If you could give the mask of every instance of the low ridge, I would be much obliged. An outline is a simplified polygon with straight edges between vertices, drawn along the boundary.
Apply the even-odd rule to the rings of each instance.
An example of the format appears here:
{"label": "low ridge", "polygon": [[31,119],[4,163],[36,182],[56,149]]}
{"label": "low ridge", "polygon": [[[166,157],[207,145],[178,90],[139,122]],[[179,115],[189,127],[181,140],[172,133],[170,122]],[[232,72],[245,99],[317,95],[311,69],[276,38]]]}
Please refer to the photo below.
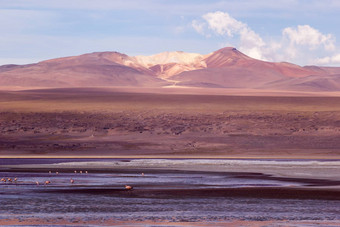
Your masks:
{"label": "low ridge", "polygon": [[285,62],[268,62],[254,59],[231,47],[226,47],[206,55],[178,51],[174,52],[165,52],[149,56],[130,56],[117,52],[97,52],[76,56],[53,59],[27,65],[8,65],[0,66],[0,87],[12,86],[27,87],[76,87],[109,86],[152,87],[175,86],[202,87],[242,88],[287,90],[330,91],[339,90],[340,86],[339,76],[340,72],[340,67],[329,67],[307,66],[303,67]]}

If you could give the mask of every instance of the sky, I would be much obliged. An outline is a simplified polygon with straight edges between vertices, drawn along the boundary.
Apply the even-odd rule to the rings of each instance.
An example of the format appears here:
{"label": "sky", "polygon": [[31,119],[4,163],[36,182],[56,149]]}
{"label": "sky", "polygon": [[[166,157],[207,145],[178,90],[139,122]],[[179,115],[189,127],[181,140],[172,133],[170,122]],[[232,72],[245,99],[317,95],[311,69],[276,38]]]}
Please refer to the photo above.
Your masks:
{"label": "sky", "polygon": [[340,66],[340,0],[208,0],[51,0],[0,0],[0,65],[7,64],[26,64],[59,57],[78,55],[86,53],[104,51],[117,51],[131,56],[140,55],[151,55],[166,51],[183,51],[193,53],[207,54],[224,47],[235,47],[249,56],[266,61],[289,62],[301,65],[311,65]]}

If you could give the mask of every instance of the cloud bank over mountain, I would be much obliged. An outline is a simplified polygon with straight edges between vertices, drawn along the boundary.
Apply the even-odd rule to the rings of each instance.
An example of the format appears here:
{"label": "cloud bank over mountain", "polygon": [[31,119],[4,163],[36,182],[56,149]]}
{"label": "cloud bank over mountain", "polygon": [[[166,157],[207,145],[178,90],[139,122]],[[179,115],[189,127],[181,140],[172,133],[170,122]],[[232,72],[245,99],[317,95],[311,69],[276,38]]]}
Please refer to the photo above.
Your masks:
{"label": "cloud bank over mountain", "polygon": [[[335,64],[339,63],[337,55],[331,56],[337,52],[335,35],[329,34],[324,34],[309,25],[299,25],[295,27],[286,27],[281,30],[281,36],[276,39],[270,37],[266,39],[262,37],[252,29],[245,23],[236,19],[226,12],[217,11],[204,14],[200,19],[196,19],[192,21],[192,26],[198,33],[207,37],[208,38],[212,36],[220,36],[225,37],[226,41],[233,38],[237,40],[239,49],[246,54],[256,59],[279,62],[282,61],[299,62],[299,59],[308,59],[308,62],[322,64]],[[319,53],[324,53],[329,55],[330,57],[318,58]]]}
{"label": "cloud bank over mountain", "polygon": [[138,0],[74,0],[70,1],[64,0],[53,1],[39,0],[24,1],[20,0],[0,0],[0,24],[1,28],[0,45],[0,64],[26,64],[53,58],[78,55],[98,51],[118,51],[132,56],[141,55],[150,55],[155,53],[181,51],[207,54],[217,49],[227,46],[234,46],[243,52],[259,59],[264,59],[274,61],[286,61],[301,65],[318,64],[340,66],[337,56],[340,52],[340,47],[336,40],[340,35],[340,20],[339,16],[340,2],[333,0],[312,0],[308,1],[296,0],[261,0],[257,1],[249,0],[238,1],[234,0],[190,0],[182,1],[178,0],[166,1],[145,0],[142,5]]}

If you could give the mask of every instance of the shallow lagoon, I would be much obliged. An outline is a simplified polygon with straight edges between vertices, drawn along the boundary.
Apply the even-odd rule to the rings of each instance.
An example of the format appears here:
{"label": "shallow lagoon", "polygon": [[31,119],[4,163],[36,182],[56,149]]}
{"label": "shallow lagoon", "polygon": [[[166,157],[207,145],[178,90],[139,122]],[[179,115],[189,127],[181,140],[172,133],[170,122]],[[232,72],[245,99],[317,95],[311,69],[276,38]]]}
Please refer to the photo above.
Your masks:
{"label": "shallow lagoon", "polygon": [[[103,222],[107,220],[124,221],[214,222],[219,222],[227,220],[247,220],[251,221],[280,220],[332,221],[336,223],[340,220],[340,194],[337,188],[340,184],[338,180],[302,178],[274,175],[258,172],[253,172],[254,166],[259,170],[259,165],[274,166],[279,170],[288,166],[310,168],[312,173],[319,165],[336,171],[340,161],[323,160],[209,160],[181,159],[177,160],[165,159],[51,159],[1,159],[1,168],[0,177],[18,177],[17,182],[0,184],[0,219],[18,219],[23,220],[33,218],[52,221],[65,220],[71,222],[75,220]],[[246,165],[250,168],[240,171],[220,171],[222,166]],[[332,189],[332,197],[318,197],[318,192],[321,196],[325,189]],[[125,190],[124,185],[132,185],[134,190]],[[46,179],[52,184],[45,185]],[[74,179],[74,183],[70,183],[70,179]],[[214,165],[216,169],[210,169]]]}

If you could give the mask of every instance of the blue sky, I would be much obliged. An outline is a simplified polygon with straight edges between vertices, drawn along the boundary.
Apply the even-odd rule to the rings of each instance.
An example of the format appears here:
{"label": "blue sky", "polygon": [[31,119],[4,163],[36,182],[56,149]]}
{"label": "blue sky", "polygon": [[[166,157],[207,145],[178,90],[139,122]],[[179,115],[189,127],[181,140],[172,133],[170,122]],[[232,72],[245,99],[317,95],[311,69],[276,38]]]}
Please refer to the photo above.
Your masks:
{"label": "blue sky", "polygon": [[81,0],[0,0],[0,24],[1,28],[0,45],[0,64],[25,64],[52,58],[75,55],[98,51],[116,51],[132,55],[150,55],[165,51],[182,51],[206,54],[226,46],[232,46],[236,47],[246,54],[259,59],[271,61],[286,61],[302,65],[311,65],[309,64],[340,66],[340,34],[340,1],[336,0],[229,0],[225,1],[217,0]]}

